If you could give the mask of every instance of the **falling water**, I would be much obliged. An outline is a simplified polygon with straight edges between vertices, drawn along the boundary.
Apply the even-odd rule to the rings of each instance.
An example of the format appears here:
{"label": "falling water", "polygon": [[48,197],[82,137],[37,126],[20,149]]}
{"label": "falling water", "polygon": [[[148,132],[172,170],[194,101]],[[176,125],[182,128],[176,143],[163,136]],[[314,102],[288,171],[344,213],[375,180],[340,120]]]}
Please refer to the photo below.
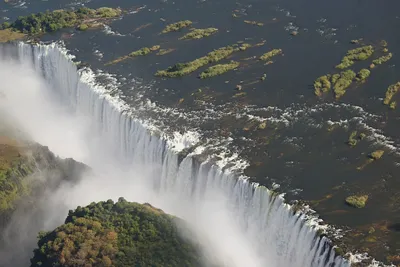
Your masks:
{"label": "falling water", "polygon": [[[208,162],[199,163],[190,154],[181,160],[171,147],[168,140],[152,135],[140,120],[124,109],[122,103],[106,94],[103,88],[88,81],[78,73],[77,68],[64,51],[55,45],[31,45],[21,43],[1,45],[0,56],[16,58],[21,62],[32,64],[35,70],[42,75],[48,84],[65,105],[77,114],[82,114],[90,118],[92,129],[101,134],[102,138],[114,151],[120,161],[137,166],[150,166],[146,179],[151,181],[153,188],[160,194],[168,194],[173,195],[182,200],[189,199],[200,201],[213,199],[216,188],[229,203],[229,207],[242,233],[252,241],[252,251],[263,259],[262,264],[256,266],[281,267],[302,267],[349,266],[346,260],[336,256],[327,239],[319,237],[316,232],[307,222],[302,214],[294,214],[284,202],[282,198],[273,196],[265,187],[259,187],[245,179],[236,175],[228,170],[224,171]],[[242,262],[236,266],[252,266]],[[91,164],[89,160],[85,163]]]}

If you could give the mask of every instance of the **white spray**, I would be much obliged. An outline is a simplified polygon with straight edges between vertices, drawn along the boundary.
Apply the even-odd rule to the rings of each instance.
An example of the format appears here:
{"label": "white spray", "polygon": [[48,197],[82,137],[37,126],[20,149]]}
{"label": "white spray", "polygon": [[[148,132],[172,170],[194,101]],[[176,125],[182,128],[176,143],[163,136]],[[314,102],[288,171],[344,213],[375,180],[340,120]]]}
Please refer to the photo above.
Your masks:
{"label": "white spray", "polygon": [[128,201],[148,202],[187,221],[193,229],[209,260],[222,266],[243,267],[298,267],[349,266],[341,258],[335,258],[325,239],[318,240],[314,231],[304,223],[301,217],[292,214],[280,198],[272,198],[266,189],[256,188],[250,183],[207,163],[197,164],[189,155],[180,163],[176,154],[169,149],[166,141],[150,135],[140,122],[121,111],[120,104],[104,94],[101,88],[88,83],[77,74],[76,68],[56,46],[32,46],[21,44],[2,47],[3,55],[15,54],[20,63],[33,63],[31,68],[4,60],[0,65],[1,90],[5,96],[0,104],[32,138],[63,157],[72,157],[91,166],[96,174],[85,178],[76,186],[65,186],[50,195],[47,203],[45,220],[52,222],[45,225],[52,227],[62,223],[69,209],[95,201],[125,197]]}

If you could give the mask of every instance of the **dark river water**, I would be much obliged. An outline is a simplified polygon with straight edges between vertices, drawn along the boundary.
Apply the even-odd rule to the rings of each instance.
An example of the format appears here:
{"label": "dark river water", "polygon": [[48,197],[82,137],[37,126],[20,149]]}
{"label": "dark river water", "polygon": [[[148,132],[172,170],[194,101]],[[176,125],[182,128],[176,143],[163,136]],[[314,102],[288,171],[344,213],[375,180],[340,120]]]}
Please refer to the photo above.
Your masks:
{"label": "dark river water", "polygon": [[[202,133],[202,140],[218,140],[220,145],[215,145],[216,154],[224,146],[248,162],[245,172],[252,180],[286,194],[287,201],[302,200],[309,204],[327,223],[346,230],[343,240],[351,249],[369,253],[379,260],[386,261],[388,256],[400,255],[400,234],[393,225],[400,222],[400,163],[399,108],[392,110],[382,104],[387,87],[399,81],[400,51],[400,2],[392,0],[384,1],[339,0],[335,1],[299,0],[265,1],[182,1],[102,1],[11,1],[0,3],[3,22],[7,17],[12,21],[18,16],[40,11],[85,5],[89,7],[116,6],[132,11],[109,24],[109,28],[79,32],[72,29],[42,37],[43,42],[62,39],[70,53],[93,69],[99,81],[112,87],[114,93],[133,106],[141,105],[149,100],[158,107],[154,111],[142,115],[154,119],[167,130],[195,130]],[[353,83],[342,98],[335,100],[332,91],[319,98],[314,95],[313,81],[321,75],[339,72],[335,67],[348,50],[357,47],[351,40],[361,38],[363,44],[372,44],[376,51],[370,59],[355,64],[349,68],[356,71],[369,66],[373,60],[381,55],[380,40],[386,40],[394,58],[372,70],[370,76],[365,83]],[[266,43],[234,54],[222,63],[237,59],[241,64],[238,69],[217,77],[202,80],[197,77],[208,65],[187,76],[169,79],[154,77],[155,72],[179,62],[191,61],[221,47],[234,44],[240,41],[252,44]],[[218,34],[198,40],[177,40],[189,29],[160,35],[166,24],[186,19],[191,20],[195,28],[218,27]],[[105,66],[110,61],[136,50],[160,44],[163,49],[175,49],[170,53],[160,57],[155,53]],[[347,206],[344,200],[348,195],[367,194],[369,198],[365,208],[357,209]],[[273,48],[283,49],[283,55],[273,58],[274,63],[267,65],[256,59]],[[352,130],[367,136],[353,148],[346,144]],[[379,149],[386,151],[382,158],[358,170],[368,160],[368,154]],[[244,20],[262,22],[263,26],[247,24]],[[241,96],[235,88],[238,84],[242,85]],[[392,98],[400,102],[400,92]],[[374,234],[369,233],[372,226],[375,230]],[[260,80],[264,73],[267,79]],[[266,127],[259,126],[265,121]]]}

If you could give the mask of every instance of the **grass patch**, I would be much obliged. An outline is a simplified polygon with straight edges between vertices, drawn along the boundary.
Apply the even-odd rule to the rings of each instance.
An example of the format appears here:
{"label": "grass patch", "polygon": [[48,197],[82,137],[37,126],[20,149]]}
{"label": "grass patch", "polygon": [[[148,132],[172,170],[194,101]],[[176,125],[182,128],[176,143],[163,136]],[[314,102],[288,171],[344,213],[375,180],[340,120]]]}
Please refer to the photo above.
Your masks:
{"label": "grass patch", "polygon": [[189,62],[183,63],[178,63],[170,67],[165,70],[161,70],[157,71],[155,75],[161,77],[179,77],[187,75],[208,64],[215,63],[221,60],[226,58],[236,51],[240,51],[240,48],[236,45],[228,46],[217,49],[207,54],[207,55]]}
{"label": "grass patch", "polygon": [[368,199],[368,195],[353,195],[355,196],[350,196],[345,199],[346,203],[351,206],[357,208],[364,208]]}
{"label": "grass patch", "polygon": [[389,105],[390,102],[394,95],[399,91],[400,87],[400,82],[395,83],[397,84],[393,84],[389,86],[386,92],[385,97],[383,102],[385,105]]}
{"label": "grass patch", "polygon": [[26,35],[20,32],[15,31],[11,29],[6,29],[4,30],[0,30],[0,42],[2,43],[10,41],[17,40],[24,38]]}
{"label": "grass patch", "polygon": [[315,91],[314,90],[315,95],[320,96],[322,95],[322,92],[328,92],[331,88],[331,83],[330,78],[331,80],[331,75],[328,74],[320,77],[316,79],[314,83],[314,87]]}
{"label": "grass patch", "polygon": [[81,24],[76,28],[81,31],[85,31],[89,29],[89,26],[87,24],[83,23]]}
{"label": "grass patch", "polygon": [[218,29],[216,28],[206,28],[204,29],[194,29],[190,32],[179,38],[179,40],[192,39],[200,39],[214,34],[218,32]]}
{"label": "grass patch", "polygon": [[156,55],[160,56],[163,55],[170,53],[176,50],[171,48],[169,49],[160,49],[158,53]]}
{"label": "grass patch", "polygon": [[260,60],[267,61],[271,59],[273,57],[277,55],[282,54],[282,49],[274,49],[264,54],[260,57]]}
{"label": "grass patch", "polygon": [[212,66],[208,68],[203,72],[201,73],[199,77],[202,79],[208,78],[220,75],[236,68],[240,65],[240,63],[235,61],[231,61],[230,63],[224,64],[219,64]]}
{"label": "grass patch", "polygon": [[364,82],[370,75],[371,74],[370,70],[366,69],[361,69],[358,73],[356,77],[356,80],[360,82]]}
{"label": "grass patch", "polygon": [[28,190],[27,185],[24,181],[24,179],[31,171],[32,167],[27,157],[17,143],[7,138],[1,137],[0,140],[0,213],[14,208],[14,202],[22,197]]}
{"label": "grass patch", "polygon": [[344,69],[349,67],[353,65],[356,61],[360,61],[368,59],[373,53],[375,49],[370,45],[366,45],[368,46],[365,46],[354,49],[349,50],[346,55],[342,60],[340,64],[335,67],[339,69]]}
{"label": "grass patch", "polygon": [[192,25],[192,21],[188,20],[183,20],[185,21],[178,21],[178,22],[167,25],[161,33],[164,34],[170,32],[174,32],[179,31],[184,28],[188,27]]}
{"label": "grass patch", "polygon": [[387,53],[389,54],[380,57],[372,61],[373,64],[376,65],[380,65],[390,60],[392,57],[393,56],[392,53]]}
{"label": "grass patch", "polygon": [[356,138],[357,134],[357,131],[353,131],[350,135],[347,142],[348,145],[353,147],[357,145],[358,141]]}
{"label": "grass patch", "polygon": [[247,43],[241,43],[239,47],[239,50],[242,51],[248,50],[247,49],[252,47],[252,45]]}
{"label": "grass patch", "polygon": [[156,46],[148,47],[144,47],[138,50],[134,51],[127,55],[116,59],[105,64],[106,66],[109,65],[115,64],[127,59],[136,57],[140,56],[144,56],[160,49],[160,46],[158,45],[154,45]]}
{"label": "grass patch", "polygon": [[158,45],[151,47],[150,48],[146,47],[140,49],[136,51],[130,53],[129,56],[129,57],[133,57],[142,56],[146,55],[154,51],[156,51],[160,49],[160,46]]}
{"label": "grass patch", "polygon": [[380,159],[383,155],[384,154],[384,150],[377,150],[373,152],[368,156],[372,159],[375,160],[376,160]]}
{"label": "grass patch", "polygon": [[346,90],[351,84],[353,80],[356,76],[355,72],[351,70],[347,70],[340,73],[340,76],[335,76],[334,79],[335,79],[334,90],[335,98],[338,99],[345,94]]}

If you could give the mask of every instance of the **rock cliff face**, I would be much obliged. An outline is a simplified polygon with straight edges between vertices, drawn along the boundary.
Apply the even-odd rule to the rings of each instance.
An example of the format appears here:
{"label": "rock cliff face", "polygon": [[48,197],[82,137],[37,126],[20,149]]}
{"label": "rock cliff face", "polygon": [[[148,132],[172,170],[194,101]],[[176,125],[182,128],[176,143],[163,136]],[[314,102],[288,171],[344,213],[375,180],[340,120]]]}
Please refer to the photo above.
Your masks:
{"label": "rock cliff face", "polygon": [[46,147],[36,143],[24,140],[20,138],[10,138],[15,135],[5,134],[0,130],[0,267],[7,266],[27,266],[35,244],[35,237],[38,231],[51,222],[45,215],[51,211],[46,210],[49,194],[61,186],[69,185],[73,185],[82,177],[83,173],[90,171],[89,167],[72,159],[62,159],[56,156]]}
{"label": "rock cliff face", "polygon": [[45,188],[49,189],[57,187],[62,181],[73,182],[78,180],[81,173],[89,168],[83,164],[77,162],[72,159],[61,159],[57,157],[46,147],[38,144],[25,141],[21,142],[5,136],[0,137],[0,227],[4,227],[15,209],[20,205],[26,205],[31,202],[35,202],[35,197],[39,196]]}

